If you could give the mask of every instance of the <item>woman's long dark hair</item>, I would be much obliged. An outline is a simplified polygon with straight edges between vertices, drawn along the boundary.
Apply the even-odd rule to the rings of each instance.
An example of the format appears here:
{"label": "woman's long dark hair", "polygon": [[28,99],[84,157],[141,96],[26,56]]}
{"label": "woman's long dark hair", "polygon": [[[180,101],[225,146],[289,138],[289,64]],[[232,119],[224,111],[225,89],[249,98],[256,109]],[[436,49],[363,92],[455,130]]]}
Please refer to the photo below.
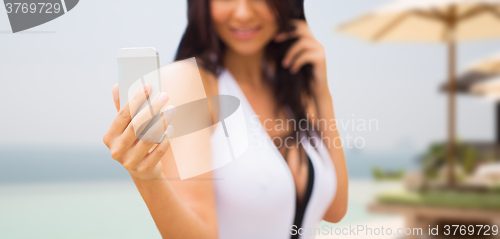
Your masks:
{"label": "woman's long dark hair", "polygon": [[[265,57],[262,68],[263,79],[267,81],[271,88],[276,98],[277,106],[276,113],[280,110],[284,110],[289,112],[288,117],[294,119],[297,125],[291,133],[292,137],[304,129],[309,129],[309,124],[306,112],[306,102],[305,97],[311,97],[312,65],[305,65],[298,73],[294,75],[290,73],[289,69],[283,68],[281,63],[288,49],[297,39],[292,39],[281,43],[276,43],[272,41],[266,46]],[[197,57],[200,65],[218,77],[223,66],[223,59],[225,47],[224,43],[218,37],[211,20],[210,11],[210,0],[188,0],[188,25],[182,38],[176,54],[175,60],[180,60],[193,57]],[[291,23],[291,19],[300,19],[305,20],[303,4],[303,0],[268,0],[268,4],[275,14],[279,28],[279,32],[288,32],[294,29]]]}

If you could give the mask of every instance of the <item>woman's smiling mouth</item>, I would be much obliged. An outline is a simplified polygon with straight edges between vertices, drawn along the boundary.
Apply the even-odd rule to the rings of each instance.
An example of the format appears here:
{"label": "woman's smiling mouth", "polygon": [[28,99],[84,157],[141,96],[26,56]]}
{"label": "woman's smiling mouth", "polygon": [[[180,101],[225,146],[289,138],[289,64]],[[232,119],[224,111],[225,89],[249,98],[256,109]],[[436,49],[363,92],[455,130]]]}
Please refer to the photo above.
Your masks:
{"label": "woman's smiling mouth", "polygon": [[261,29],[260,25],[256,27],[250,28],[230,28],[230,30],[237,39],[244,40],[254,37]]}

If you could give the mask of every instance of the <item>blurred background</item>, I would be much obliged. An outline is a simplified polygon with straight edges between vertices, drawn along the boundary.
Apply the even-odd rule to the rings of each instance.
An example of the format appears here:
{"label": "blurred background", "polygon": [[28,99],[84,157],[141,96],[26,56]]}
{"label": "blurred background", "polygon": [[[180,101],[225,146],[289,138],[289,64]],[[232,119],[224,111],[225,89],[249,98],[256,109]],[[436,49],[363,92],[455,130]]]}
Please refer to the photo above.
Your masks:
{"label": "blurred background", "polygon": [[[0,238],[160,238],[148,211],[125,170],[111,158],[101,139],[116,114],[110,90],[117,81],[116,54],[119,48],[152,46],[159,50],[161,66],[171,62],[186,24],[186,1],[85,0],[79,3],[72,11],[56,20],[23,32],[12,34],[5,9],[0,7],[0,76],[1,82],[0,107],[2,111],[0,145]],[[350,198],[347,216],[336,227],[361,224],[403,227],[417,214],[413,209],[431,207],[445,210],[440,214],[424,215],[431,222],[445,222],[454,209],[476,213],[486,223],[499,219],[496,210],[500,209],[498,151],[498,116],[495,89],[499,88],[495,80],[495,54],[500,54],[500,39],[489,38],[457,43],[456,54],[457,85],[456,134],[453,141],[456,145],[455,167],[453,171],[455,186],[448,186],[446,147],[449,105],[447,101],[448,47],[442,42],[411,43],[398,41],[376,44],[356,35],[358,30],[341,32],[341,27],[385,4],[390,4],[390,0],[305,0],[306,18],[315,36],[324,46],[327,54],[329,85],[334,101],[339,130],[343,139],[350,180]],[[500,29],[499,25],[491,25],[485,20],[476,29]],[[489,68],[479,63],[489,62],[493,58],[493,66]],[[491,215],[484,215],[484,210],[491,210]],[[464,203],[455,198],[466,198]],[[417,28],[408,31],[418,32]]]}

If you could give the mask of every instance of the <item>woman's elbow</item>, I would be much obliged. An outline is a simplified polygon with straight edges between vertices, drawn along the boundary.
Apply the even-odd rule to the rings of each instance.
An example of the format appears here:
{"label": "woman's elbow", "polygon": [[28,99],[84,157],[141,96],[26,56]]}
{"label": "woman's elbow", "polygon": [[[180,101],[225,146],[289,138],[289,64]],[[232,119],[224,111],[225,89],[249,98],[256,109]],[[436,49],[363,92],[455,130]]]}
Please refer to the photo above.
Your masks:
{"label": "woman's elbow", "polygon": [[330,223],[339,223],[345,216],[347,212],[347,205],[346,205],[343,207],[337,208],[337,209],[331,212],[329,212],[325,215],[324,220]]}

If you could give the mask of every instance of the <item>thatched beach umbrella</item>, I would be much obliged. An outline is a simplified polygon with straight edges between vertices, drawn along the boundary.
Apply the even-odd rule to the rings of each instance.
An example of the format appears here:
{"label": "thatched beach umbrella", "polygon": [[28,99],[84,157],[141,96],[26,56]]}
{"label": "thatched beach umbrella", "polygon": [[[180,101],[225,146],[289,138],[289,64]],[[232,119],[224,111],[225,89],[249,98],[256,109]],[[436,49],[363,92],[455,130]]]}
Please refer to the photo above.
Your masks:
{"label": "thatched beach umbrella", "polygon": [[[500,53],[498,53],[494,55],[478,62],[474,64],[470,67],[470,71],[479,72],[487,74],[500,74]],[[498,17],[500,18],[500,14]]]}
{"label": "thatched beach umbrella", "polygon": [[[496,79],[500,74],[500,52],[494,55],[478,61],[472,64],[467,68],[465,72],[458,76],[456,80],[456,91],[461,93],[470,94],[476,94],[470,90],[475,86],[481,84],[488,84],[487,82],[493,79]],[[448,88],[449,83],[445,82],[441,85],[440,90],[446,92]]]}
{"label": "thatched beach umbrella", "polygon": [[496,37],[500,37],[500,0],[398,0],[393,3],[374,10],[355,20],[341,26],[339,30],[344,33],[362,38],[372,42],[399,42],[403,41],[416,42],[434,42],[447,44],[448,51],[448,154],[448,184],[453,187],[455,183],[454,171],[455,165],[455,127],[456,55],[456,43],[460,41],[476,40]]}
{"label": "thatched beach umbrella", "polygon": [[[495,142],[497,146],[500,146],[500,53],[486,58],[476,62],[467,68],[466,71],[457,77],[456,86],[456,91],[459,93],[482,97],[493,100],[495,104],[496,123]],[[447,93],[448,88],[448,84],[446,82],[441,85],[440,90]]]}
{"label": "thatched beach umbrella", "polygon": [[481,95],[481,96],[493,99],[497,101],[500,100],[500,75],[497,76],[497,77],[489,79],[480,83],[476,84],[471,87],[470,92],[473,94]]}

